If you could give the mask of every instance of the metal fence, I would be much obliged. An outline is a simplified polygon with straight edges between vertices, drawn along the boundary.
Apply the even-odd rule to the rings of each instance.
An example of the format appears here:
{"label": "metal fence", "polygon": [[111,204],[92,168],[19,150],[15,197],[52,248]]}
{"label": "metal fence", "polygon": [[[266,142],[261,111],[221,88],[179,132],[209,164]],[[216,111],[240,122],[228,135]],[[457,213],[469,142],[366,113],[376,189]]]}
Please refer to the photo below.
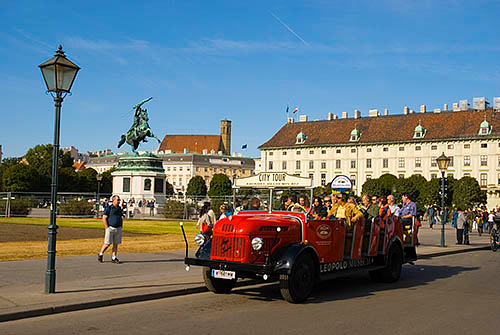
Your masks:
{"label": "metal fence", "polygon": [[[146,202],[142,200],[127,203],[123,208],[128,218],[145,219],[173,219],[196,220],[199,216],[199,211],[205,202],[209,202],[217,217],[220,215],[220,205],[224,204],[232,209],[242,205],[245,200],[249,202],[255,197],[260,199],[262,209],[269,209],[269,193],[263,193],[247,195],[238,194],[220,197],[180,196],[176,195],[167,197],[165,203],[155,203],[153,208],[147,206]],[[50,192],[2,192],[0,196],[0,216],[9,217],[50,217]],[[58,192],[57,199],[58,216],[73,217],[89,217],[102,215],[105,207],[110,200],[111,194],[99,194],[99,202],[96,193],[84,193]],[[92,206],[92,213],[69,215],[60,212],[61,207],[74,200],[86,202]],[[273,209],[280,209],[282,194],[273,194],[272,205]]]}

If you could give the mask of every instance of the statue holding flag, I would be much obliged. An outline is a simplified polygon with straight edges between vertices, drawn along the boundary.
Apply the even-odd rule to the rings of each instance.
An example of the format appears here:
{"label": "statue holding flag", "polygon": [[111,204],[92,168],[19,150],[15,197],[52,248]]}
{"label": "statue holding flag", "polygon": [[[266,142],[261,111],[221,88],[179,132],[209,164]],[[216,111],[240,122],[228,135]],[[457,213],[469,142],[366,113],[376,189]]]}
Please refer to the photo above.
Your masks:
{"label": "statue holding flag", "polygon": [[135,110],[134,116],[134,120],[133,124],[126,134],[122,134],[120,140],[118,144],[119,149],[125,142],[131,145],[133,153],[137,154],[136,150],[141,142],[147,142],[146,137],[152,137],[156,139],[160,143],[161,141],[155,136],[150,127],[148,123],[149,119],[147,109],[142,109],[141,106],[152,99],[151,97],[142,101],[138,104],[133,107]]}

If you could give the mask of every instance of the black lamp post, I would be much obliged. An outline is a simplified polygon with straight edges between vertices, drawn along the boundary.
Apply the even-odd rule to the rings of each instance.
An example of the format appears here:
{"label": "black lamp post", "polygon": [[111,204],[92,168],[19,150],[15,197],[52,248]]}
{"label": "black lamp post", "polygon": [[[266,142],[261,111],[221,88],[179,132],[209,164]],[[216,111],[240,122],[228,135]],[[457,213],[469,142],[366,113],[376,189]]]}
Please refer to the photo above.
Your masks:
{"label": "black lamp post", "polygon": [[45,293],[55,293],[55,280],[56,276],[55,267],[56,241],[56,236],[58,227],[56,223],[57,190],[58,174],[58,161],[60,130],[60,117],[62,101],[70,90],[80,68],[76,65],[67,59],[60,44],[57,51],[53,58],[39,65],[46,85],[48,92],[54,92],[55,96],[51,94],[55,103],[55,122],[52,164],[51,193],[51,200],[50,223],[48,227],[48,258],[45,281]]}
{"label": "black lamp post", "polygon": [[100,183],[103,177],[101,174],[99,174],[96,176],[97,182],[97,187],[96,204],[96,218],[99,218],[100,200]]}
{"label": "black lamp post", "polygon": [[445,172],[447,169],[450,161],[449,157],[445,156],[444,151],[441,156],[439,156],[436,160],[439,168],[442,174],[441,185],[441,208],[442,214],[441,241],[441,247],[445,247],[445,221],[445,214],[445,205],[444,201],[445,195]]}

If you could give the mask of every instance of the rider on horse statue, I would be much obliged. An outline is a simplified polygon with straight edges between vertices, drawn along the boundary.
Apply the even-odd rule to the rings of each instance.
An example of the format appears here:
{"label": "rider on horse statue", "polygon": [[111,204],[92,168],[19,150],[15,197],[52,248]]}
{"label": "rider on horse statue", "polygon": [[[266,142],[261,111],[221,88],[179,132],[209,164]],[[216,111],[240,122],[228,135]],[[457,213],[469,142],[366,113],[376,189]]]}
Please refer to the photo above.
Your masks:
{"label": "rider on horse statue", "polygon": [[134,120],[133,124],[126,134],[122,134],[118,146],[119,149],[125,142],[132,146],[132,151],[137,154],[136,150],[141,142],[147,142],[146,137],[152,137],[158,140],[159,144],[161,142],[153,133],[148,123],[149,119],[148,116],[147,109],[141,109],[141,106],[152,99],[153,97],[146,99],[141,102],[132,108],[135,108]]}

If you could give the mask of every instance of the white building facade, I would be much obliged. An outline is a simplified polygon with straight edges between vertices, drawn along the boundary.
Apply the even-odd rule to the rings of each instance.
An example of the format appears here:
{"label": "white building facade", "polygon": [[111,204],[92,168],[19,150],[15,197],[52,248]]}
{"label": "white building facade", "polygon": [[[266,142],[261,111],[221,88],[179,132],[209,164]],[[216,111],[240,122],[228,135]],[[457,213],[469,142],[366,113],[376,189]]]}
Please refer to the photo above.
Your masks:
{"label": "white building facade", "polygon": [[355,118],[349,118],[344,113],[344,118],[309,122],[290,122],[281,128],[271,139],[261,146],[261,163],[263,171],[281,171],[300,176],[313,178],[314,187],[328,184],[337,175],[347,175],[353,182],[355,191],[359,196],[363,183],[367,180],[389,173],[399,177],[409,177],[415,173],[429,179],[441,177],[441,173],[435,159],[443,153],[451,158],[446,174],[457,179],[467,176],[475,177],[480,185],[488,194],[488,209],[499,205],[500,179],[500,121],[493,110],[481,111],[468,110],[464,111],[431,113],[412,113],[381,116],[377,113],[370,112],[371,117],[361,118],[358,112]]}

